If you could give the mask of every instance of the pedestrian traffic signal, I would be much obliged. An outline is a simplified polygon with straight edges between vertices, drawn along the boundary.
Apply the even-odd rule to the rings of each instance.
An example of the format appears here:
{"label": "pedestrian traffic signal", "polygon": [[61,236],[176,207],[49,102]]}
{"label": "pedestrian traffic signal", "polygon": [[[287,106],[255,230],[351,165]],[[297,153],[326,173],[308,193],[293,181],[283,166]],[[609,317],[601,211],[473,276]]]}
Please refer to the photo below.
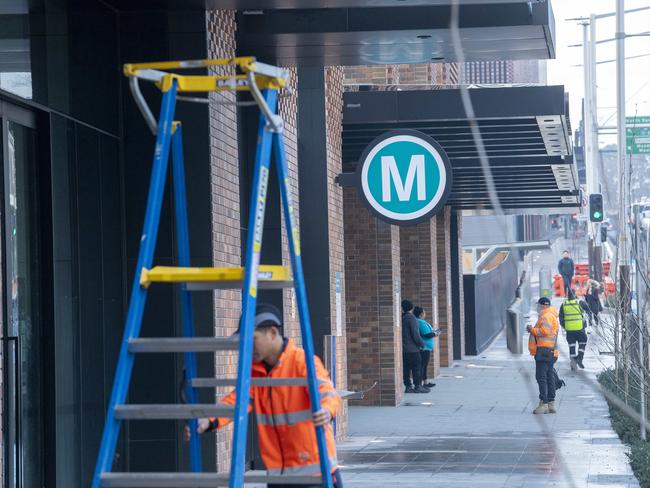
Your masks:
{"label": "pedestrian traffic signal", "polygon": [[603,204],[603,199],[602,194],[589,194],[589,217],[591,222],[602,222],[604,217]]}
{"label": "pedestrian traffic signal", "polygon": [[607,242],[608,238],[608,228],[604,225],[603,224],[600,228],[600,232],[601,242]]}

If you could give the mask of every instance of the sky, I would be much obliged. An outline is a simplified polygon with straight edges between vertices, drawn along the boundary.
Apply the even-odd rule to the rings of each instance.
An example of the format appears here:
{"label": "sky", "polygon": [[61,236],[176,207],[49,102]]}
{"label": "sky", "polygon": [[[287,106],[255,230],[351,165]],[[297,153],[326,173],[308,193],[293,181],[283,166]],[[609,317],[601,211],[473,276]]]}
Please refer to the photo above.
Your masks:
{"label": "sky", "polygon": [[[616,8],[616,0],[551,0],[556,22],[556,59],[547,61],[548,85],[564,85],[569,94],[572,127],[577,128],[581,118],[581,103],[584,92],[583,70],[582,65],[583,56],[582,47],[570,47],[571,44],[582,44],[583,28],[578,21],[565,19],[580,17],[588,17],[590,13],[598,14],[614,12]],[[647,54],[647,56],[626,60],[625,68],[626,78],[626,115],[650,115],[650,37],[633,37],[625,40],[625,57]],[[610,62],[597,65],[598,107],[599,125],[616,125],[616,62]],[[625,16],[625,34],[641,33],[650,30],[650,10],[640,12],[630,13]],[[615,31],[615,17],[597,19],[597,40],[613,39]],[[597,44],[597,61],[615,60],[616,42]],[[625,10],[643,7],[650,7],[650,0],[625,0]],[[616,143],[616,135],[601,135],[600,144]]]}

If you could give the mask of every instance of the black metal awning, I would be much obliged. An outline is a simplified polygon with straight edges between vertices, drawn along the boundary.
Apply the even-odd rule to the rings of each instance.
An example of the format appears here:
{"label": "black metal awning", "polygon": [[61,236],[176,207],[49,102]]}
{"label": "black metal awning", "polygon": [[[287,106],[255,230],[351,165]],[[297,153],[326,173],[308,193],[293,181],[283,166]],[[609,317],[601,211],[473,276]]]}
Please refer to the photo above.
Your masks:
{"label": "black metal awning", "polygon": [[[450,1],[392,1],[392,7],[387,0],[368,2],[362,7],[350,7],[360,2],[347,0],[324,1],[329,6],[337,4],[339,8],[265,9],[240,10],[237,17],[238,33],[237,45],[239,53],[254,53],[259,59],[285,66],[297,65],[306,66],[396,64],[442,62],[455,62],[457,58],[452,41],[450,26],[451,12]],[[466,61],[550,59],[555,56],[554,21],[550,1],[529,2],[475,1],[461,3],[459,17],[462,45]]]}
{"label": "black metal awning", "polygon": [[[536,86],[527,87],[473,88],[470,92],[477,122],[486,150],[493,179],[500,202],[504,210],[513,212],[526,209],[550,210],[574,208],[580,204],[578,179],[573,159],[567,100],[562,86]],[[376,137],[389,130],[398,129],[416,129],[432,137],[444,148],[450,158],[453,172],[453,185],[449,203],[460,210],[492,210],[485,177],[468,119],[463,108],[459,89],[438,90],[346,92],[344,96],[343,139],[343,161],[345,173],[353,172],[364,148]]]}

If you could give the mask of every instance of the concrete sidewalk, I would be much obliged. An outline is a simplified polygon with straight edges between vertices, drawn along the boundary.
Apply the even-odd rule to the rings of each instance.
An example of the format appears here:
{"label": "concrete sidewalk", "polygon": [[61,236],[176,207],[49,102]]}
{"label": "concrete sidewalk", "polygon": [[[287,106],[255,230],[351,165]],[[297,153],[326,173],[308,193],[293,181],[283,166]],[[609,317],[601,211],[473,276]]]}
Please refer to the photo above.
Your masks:
{"label": "concrete sidewalk", "polygon": [[[338,446],[346,487],[386,487],[390,486],[435,487],[576,487],[639,487],[626,458],[626,450],[611,427],[607,405],[603,396],[584,380],[588,377],[592,379],[609,361],[608,356],[598,356],[598,341],[592,339],[585,361],[587,370],[572,374],[568,365],[568,349],[564,336],[559,339],[562,355],[558,363],[560,375],[568,384],[557,393],[558,413],[540,416],[531,413],[538,401],[533,359],[527,354],[516,356],[508,352],[503,334],[480,357],[471,357],[443,370],[436,380],[437,386],[428,394],[408,394],[400,407],[350,407],[350,440]],[[539,255],[538,263],[554,261],[556,252]]]}

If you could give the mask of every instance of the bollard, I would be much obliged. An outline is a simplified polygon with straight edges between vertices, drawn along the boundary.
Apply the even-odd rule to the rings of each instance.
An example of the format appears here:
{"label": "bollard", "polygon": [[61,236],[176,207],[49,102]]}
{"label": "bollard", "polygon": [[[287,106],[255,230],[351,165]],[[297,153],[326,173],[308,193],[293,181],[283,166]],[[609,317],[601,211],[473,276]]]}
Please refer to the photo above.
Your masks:
{"label": "bollard", "polygon": [[507,312],[506,337],[507,345],[508,349],[514,354],[523,354],[522,337],[521,333],[522,331],[522,325],[521,300],[517,299],[508,307]]}
{"label": "bollard", "polygon": [[551,270],[548,266],[545,265],[540,268],[539,274],[539,283],[540,297],[547,297],[551,299],[553,286]]}

